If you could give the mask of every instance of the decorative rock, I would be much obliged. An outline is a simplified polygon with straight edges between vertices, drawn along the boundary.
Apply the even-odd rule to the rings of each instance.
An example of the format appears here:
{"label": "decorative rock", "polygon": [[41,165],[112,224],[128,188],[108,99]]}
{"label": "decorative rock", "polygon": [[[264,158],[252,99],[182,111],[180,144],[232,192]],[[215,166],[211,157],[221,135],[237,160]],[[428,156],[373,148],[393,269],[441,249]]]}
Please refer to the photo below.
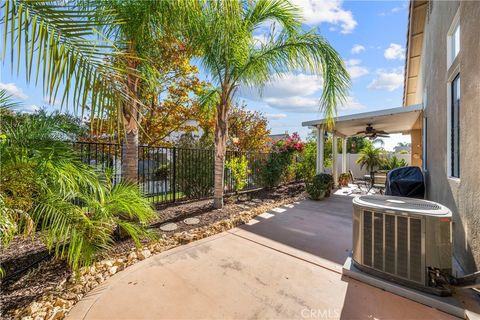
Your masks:
{"label": "decorative rock", "polygon": [[146,249],[142,250],[138,252],[138,256],[139,260],[143,260],[151,256],[151,254],[150,250]]}
{"label": "decorative rock", "polygon": [[113,265],[113,261],[109,260],[105,260],[104,263],[105,266],[108,267],[112,267]]}
{"label": "decorative rock", "polygon": [[137,259],[138,258],[136,253],[134,252],[130,252],[130,254],[128,256],[128,261],[130,262]]}
{"label": "decorative rock", "polygon": [[113,274],[117,273],[118,268],[117,266],[113,266],[109,268],[109,274],[111,275],[115,275]]}
{"label": "decorative rock", "polygon": [[184,223],[188,225],[195,225],[199,223],[201,221],[197,218],[187,218],[183,220]]}
{"label": "decorative rock", "polygon": [[62,309],[58,307],[55,307],[52,314],[49,319],[50,320],[56,320],[63,319],[65,316],[65,310]]}
{"label": "decorative rock", "polygon": [[168,232],[176,230],[178,228],[177,224],[173,223],[168,223],[161,225],[160,228],[163,232],[164,231]]}

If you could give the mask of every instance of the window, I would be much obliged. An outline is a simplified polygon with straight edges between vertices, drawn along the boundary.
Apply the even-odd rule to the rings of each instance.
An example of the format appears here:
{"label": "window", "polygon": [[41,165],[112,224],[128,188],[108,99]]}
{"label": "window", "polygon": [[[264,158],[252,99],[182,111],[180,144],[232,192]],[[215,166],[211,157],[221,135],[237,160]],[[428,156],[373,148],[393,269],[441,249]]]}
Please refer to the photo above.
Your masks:
{"label": "window", "polygon": [[451,84],[451,90],[450,113],[450,140],[450,177],[460,178],[460,123],[459,119],[460,111],[460,77],[458,74],[454,79]]}
{"label": "window", "polygon": [[447,57],[448,67],[450,67],[455,60],[455,59],[460,51],[460,27],[458,13],[455,17],[448,33],[447,40],[448,50]]}

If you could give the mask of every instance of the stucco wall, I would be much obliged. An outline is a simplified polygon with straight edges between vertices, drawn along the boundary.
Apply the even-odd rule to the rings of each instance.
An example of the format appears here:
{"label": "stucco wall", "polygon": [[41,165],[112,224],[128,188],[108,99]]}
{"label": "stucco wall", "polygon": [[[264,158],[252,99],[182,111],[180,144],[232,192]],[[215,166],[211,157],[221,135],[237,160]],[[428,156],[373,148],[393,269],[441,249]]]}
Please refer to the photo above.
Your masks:
{"label": "stucco wall", "polygon": [[[425,35],[422,56],[422,84],[426,92],[424,104],[427,121],[427,192],[430,199],[444,204],[454,212],[453,222],[454,254],[466,272],[471,272],[480,269],[480,77],[480,2],[435,1],[430,15],[425,26]],[[448,79],[454,68],[459,68],[461,85],[460,116],[460,180],[448,178],[447,157],[447,143]],[[460,52],[454,65],[447,69],[447,34],[458,8],[460,15]]]}

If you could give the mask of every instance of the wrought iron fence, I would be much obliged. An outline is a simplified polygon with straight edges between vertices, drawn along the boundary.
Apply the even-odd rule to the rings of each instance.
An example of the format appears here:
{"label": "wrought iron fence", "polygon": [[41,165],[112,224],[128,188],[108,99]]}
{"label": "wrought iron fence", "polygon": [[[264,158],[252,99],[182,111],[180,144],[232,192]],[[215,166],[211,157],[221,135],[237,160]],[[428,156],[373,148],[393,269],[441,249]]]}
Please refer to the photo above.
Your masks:
{"label": "wrought iron fence", "polygon": [[[170,203],[181,201],[207,198],[213,196],[214,180],[214,150],[206,149],[195,149],[167,147],[139,146],[138,183],[142,192],[155,203]],[[88,163],[111,178],[114,184],[121,181],[122,149],[120,144],[110,143],[75,142],[74,146],[83,162]],[[249,168],[244,191],[257,189],[261,187],[260,176],[261,170],[268,153],[262,153],[227,151],[226,160],[244,155],[247,159]],[[235,180],[230,169],[226,167],[224,175],[224,192],[228,194],[236,191]]]}

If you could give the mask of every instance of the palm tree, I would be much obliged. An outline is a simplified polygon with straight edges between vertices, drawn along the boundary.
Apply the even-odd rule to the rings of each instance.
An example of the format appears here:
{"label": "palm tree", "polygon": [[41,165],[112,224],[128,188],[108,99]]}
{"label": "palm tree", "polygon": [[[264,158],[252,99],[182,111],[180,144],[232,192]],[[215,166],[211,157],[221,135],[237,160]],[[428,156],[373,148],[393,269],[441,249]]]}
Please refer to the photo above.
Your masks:
{"label": "palm tree", "polygon": [[157,69],[162,64],[158,60],[161,55],[161,50],[160,42],[167,36],[174,34],[182,20],[182,1],[147,0],[149,1],[127,0],[77,0],[90,12],[102,11],[102,9],[114,12],[115,18],[123,23],[110,26],[107,21],[102,21],[105,17],[103,14],[95,17],[102,23],[104,34],[117,44],[123,55],[114,60],[114,66],[131,71],[120,81],[125,87],[130,96],[129,100],[121,99],[112,110],[121,117],[120,121],[125,131],[125,136],[123,140],[122,177],[129,181],[138,181],[138,151],[139,135],[142,113],[150,101],[145,97],[156,90],[150,90],[157,87],[161,81],[161,71]]}
{"label": "palm tree", "polygon": [[360,156],[355,163],[360,164],[361,170],[365,167],[370,173],[373,178],[374,169],[381,167],[384,162],[384,154],[383,149],[375,147],[373,143],[369,143],[359,152]]}
{"label": "palm tree", "polygon": [[[12,69],[15,60],[18,72],[20,65],[21,52],[25,52],[26,77],[29,81],[34,71],[36,82],[42,76],[45,91],[53,102],[60,88],[64,90],[62,102],[70,102],[69,95],[73,94],[74,107],[83,111],[88,110],[92,119],[113,119],[118,130],[124,129],[125,135],[123,150],[122,175],[127,181],[137,181],[138,169],[138,134],[142,107],[142,86],[153,85],[158,78],[158,71],[151,62],[159,56],[154,54],[159,40],[166,32],[172,32],[181,22],[181,11],[174,9],[182,7],[182,1],[151,0],[147,1],[127,0],[73,0],[62,2],[55,0],[6,0],[2,22],[5,26],[3,55],[5,58],[7,39],[12,49],[11,60]],[[91,40],[100,35],[100,40]],[[63,79],[64,88],[60,87]]]}
{"label": "palm tree", "polygon": [[[261,0],[255,1],[241,0],[204,2],[200,0],[194,3],[186,32],[187,40],[192,48],[198,49],[202,66],[211,76],[215,87],[204,96],[204,103],[214,104],[216,112],[215,145],[215,174],[214,207],[219,208],[223,207],[223,191],[226,144],[228,133],[228,116],[230,108],[240,86],[261,87],[276,76],[284,72],[302,70],[323,76],[324,88],[320,102],[320,107],[329,119],[333,119],[338,103],[345,97],[349,83],[349,77],[342,59],[326,40],[313,31],[303,32],[300,11],[287,0]],[[264,43],[260,43],[254,39],[254,34],[262,25],[271,22],[279,25],[283,31],[272,32],[272,36]]]}

